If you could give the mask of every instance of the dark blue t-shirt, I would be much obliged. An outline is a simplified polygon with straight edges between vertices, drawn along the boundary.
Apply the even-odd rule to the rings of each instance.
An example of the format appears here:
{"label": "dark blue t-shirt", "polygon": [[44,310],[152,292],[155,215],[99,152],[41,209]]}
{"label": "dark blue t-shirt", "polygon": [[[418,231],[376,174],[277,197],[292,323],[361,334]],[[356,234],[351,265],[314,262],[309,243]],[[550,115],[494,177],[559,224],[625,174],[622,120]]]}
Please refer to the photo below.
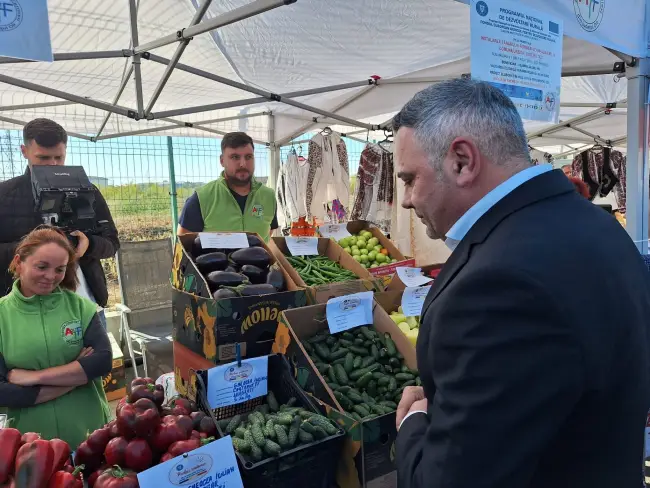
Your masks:
{"label": "dark blue t-shirt", "polygon": [[[204,228],[204,222],[202,217],[199,199],[197,193],[195,192],[186,200],[179,219],[180,226],[191,232],[202,232]],[[242,213],[244,213],[247,199],[248,196],[242,196],[231,190],[230,190],[240,207]],[[278,228],[277,214],[277,209],[271,224],[271,230],[274,230]]]}

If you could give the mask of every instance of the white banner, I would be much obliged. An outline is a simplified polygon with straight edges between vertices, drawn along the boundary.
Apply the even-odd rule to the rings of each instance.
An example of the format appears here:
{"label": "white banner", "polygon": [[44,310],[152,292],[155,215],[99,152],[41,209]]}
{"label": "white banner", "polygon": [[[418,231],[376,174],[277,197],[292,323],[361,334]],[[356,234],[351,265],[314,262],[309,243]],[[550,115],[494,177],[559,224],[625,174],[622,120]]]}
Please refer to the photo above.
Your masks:
{"label": "white banner", "polygon": [[[650,39],[647,34],[646,21],[646,0],[513,0],[522,5],[534,8],[549,15],[561,19],[564,23],[564,33],[569,36],[589,42],[593,44],[614,49],[632,56],[645,57],[648,53]],[[456,0],[469,5],[470,0]]]}
{"label": "white banner", "polygon": [[0,56],[37,61],[53,61],[48,15],[47,0],[0,0]]}

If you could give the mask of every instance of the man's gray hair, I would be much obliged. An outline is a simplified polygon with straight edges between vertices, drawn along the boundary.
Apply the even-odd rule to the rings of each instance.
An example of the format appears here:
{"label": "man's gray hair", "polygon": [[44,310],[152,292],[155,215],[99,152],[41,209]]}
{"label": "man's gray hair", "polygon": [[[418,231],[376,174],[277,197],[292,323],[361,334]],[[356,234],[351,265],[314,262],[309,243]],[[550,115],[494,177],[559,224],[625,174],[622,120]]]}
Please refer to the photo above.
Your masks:
{"label": "man's gray hair", "polygon": [[522,121],[512,101],[500,90],[487,83],[469,79],[455,79],[432,85],[416,94],[393,119],[392,124],[395,134],[401,126],[414,129],[416,139],[427,153],[431,164],[439,170],[453,140],[461,136],[473,138],[480,152],[496,164],[523,163],[530,162],[528,144]]}

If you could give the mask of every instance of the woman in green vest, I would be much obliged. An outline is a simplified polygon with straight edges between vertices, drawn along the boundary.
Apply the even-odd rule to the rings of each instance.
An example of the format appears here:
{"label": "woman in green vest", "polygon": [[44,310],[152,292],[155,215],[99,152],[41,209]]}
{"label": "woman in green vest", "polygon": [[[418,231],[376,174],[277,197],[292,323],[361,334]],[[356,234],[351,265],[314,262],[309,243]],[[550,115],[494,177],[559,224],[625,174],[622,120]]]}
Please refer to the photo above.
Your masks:
{"label": "woman in green vest", "polygon": [[112,365],[112,352],[108,336],[97,315],[95,304],[75,294],[76,282],[76,258],[75,251],[65,234],[53,227],[41,226],[26,236],[18,245],[10,269],[15,278],[12,291],[0,299],[0,413],[5,413],[11,421],[11,426],[23,432],[37,432],[45,439],[58,438],[67,441],[73,450],[85,439],[87,434],[107,423],[110,414],[101,379],[110,372]]}

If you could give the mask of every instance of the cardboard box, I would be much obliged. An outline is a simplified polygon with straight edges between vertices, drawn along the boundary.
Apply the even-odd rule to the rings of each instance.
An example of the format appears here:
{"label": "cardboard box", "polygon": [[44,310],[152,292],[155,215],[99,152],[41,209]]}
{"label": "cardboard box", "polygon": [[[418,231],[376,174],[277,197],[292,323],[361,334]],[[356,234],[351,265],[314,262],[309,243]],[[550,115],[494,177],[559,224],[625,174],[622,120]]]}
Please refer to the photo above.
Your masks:
{"label": "cardboard box", "polygon": [[[177,238],[174,251],[171,279],[172,284],[173,338],[195,353],[215,363],[234,360],[235,356],[235,346],[239,342],[243,357],[251,357],[269,354],[275,336],[275,332],[280,312],[289,308],[300,307],[307,304],[307,291],[297,286],[288,272],[281,267],[287,286],[287,291],[261,296],[216,300],[212,298],[208,284],[193,262],[191,255],[193,242],[197,234],[188,234]],[[265,249],[271,254],[272,262],[277,262],[266,245]]]}
{"label": "cardboard box", "polygon": [[312,287],[308,287],[304,281],[288,261],[285,256],[290,254],[284,237],[273,237],[269,245],[272,252],[297,285],[308,289],[310,303],[325,303],[331,298],[367,291],[384,291],[383,280],[372,276],[369,272],[340,247],[337,243],[330,239],[324,238],[318,238],[318,253],[339,264],[344,268],[356,274],[360,279],[355,280]]}
{"label": "cardboard box", "polygon": [[123,353],[112,333],[108,333],[112,349],[112,370],[108,375],[102,378],[103,387],[108,401],[113,401],[126,396],[126,377]]}
{"label": "cardboard box", "polygon": [[384,284],[388,285],[396,271],[397,267],[415,267],[415,259],[405,257],[395,245],[383,234],[379,228],[372,226],[371,222],[365,221],[351,221],[347,223],[347,230],[353,235],[365,230],[371,232],[373,236],[377,238],[382,246],[387,249],[390,257],[397,260],[397,262],[380,266],[376,268],[368,269],[372,275],[384,278]]}
{"label": "cardboard box", "polygon": [[175,386],[178,394],[193,401],[196,401],[196,371],[212,368],[214,364],[202,356],[193,352],[174,340],[173,347]]}
{"label": "cardboard box", "polygon": [[[325,406],[329,417],[344,427],[348,434],[338,473],[338,481],[341,488],[376,487],[388,488],[396,486],[396,467],[394,463],[394,454],[396,434],[396,416],[395,412],[361,423],[344,414],[343,410],[303,347],[301,341],[314,335],[319,331],[328,327],[325,318],[326,305],[315,305],[298,309],[283,311],[272,352],[285,354],[291,362],[297,381],[304,390]],[[416,355],[413,347],[380,305],[374,302],[373,314],[374,326],[379,333],[389,332],[403,356],[406,364],[410,368],[416,369]]]}
{"label": "cardboard box", "polygon": [[[425,276],[433,277],[435,279],[441,270],[445,263],[438,263],[440,264],[435,264],[423,266],[419,266]],[[386,288],[386,291],[402,291],[407,287],[399,278],[396,273],[393,278]],[[429,284],[433,284],[432,280]]]}

